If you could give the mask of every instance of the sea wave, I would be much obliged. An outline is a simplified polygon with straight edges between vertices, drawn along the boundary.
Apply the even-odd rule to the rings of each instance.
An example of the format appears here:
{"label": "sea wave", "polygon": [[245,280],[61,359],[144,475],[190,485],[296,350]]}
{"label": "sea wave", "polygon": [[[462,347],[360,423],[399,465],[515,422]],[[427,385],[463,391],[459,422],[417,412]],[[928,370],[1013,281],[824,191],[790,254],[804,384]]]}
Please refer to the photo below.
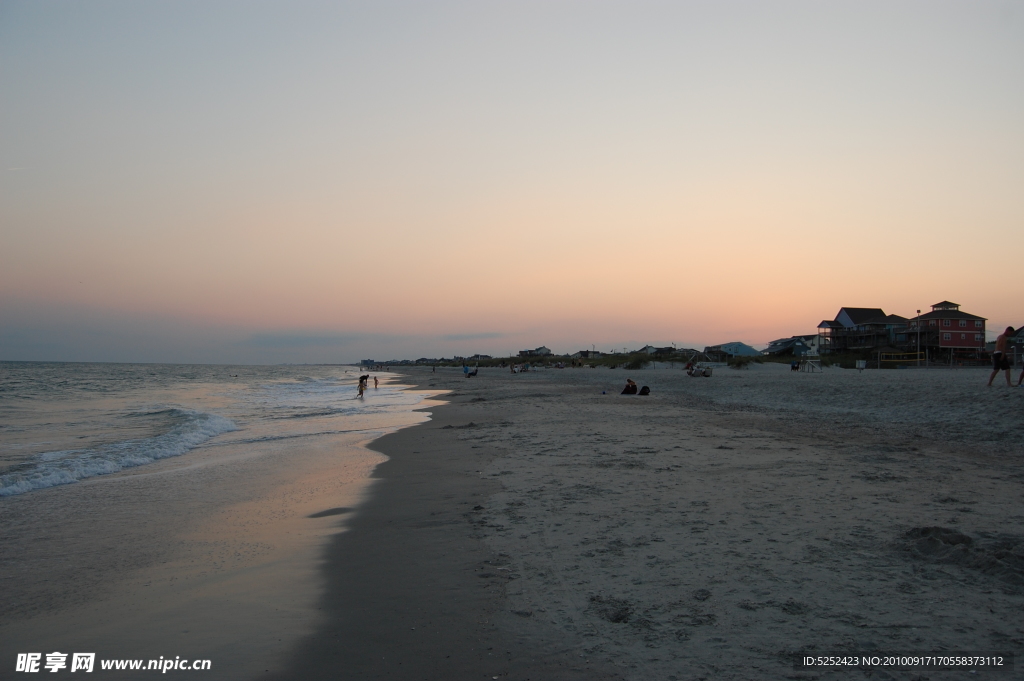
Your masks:
{"label": "sea wave", "polygon": [[171,409],[158,412],[168,416],[173,424],[166,432],[153,437],[127,440],[108,444],[89,449],[68,450],[43,453],[31,462],[0,475],[0,496],[10,496],[48,487],[72,483],[86,478],[113,473],[129,468],[148,464],[160,459],[182,455],[216,436],[237,429],[233,422],[215,414],[179,409]]}

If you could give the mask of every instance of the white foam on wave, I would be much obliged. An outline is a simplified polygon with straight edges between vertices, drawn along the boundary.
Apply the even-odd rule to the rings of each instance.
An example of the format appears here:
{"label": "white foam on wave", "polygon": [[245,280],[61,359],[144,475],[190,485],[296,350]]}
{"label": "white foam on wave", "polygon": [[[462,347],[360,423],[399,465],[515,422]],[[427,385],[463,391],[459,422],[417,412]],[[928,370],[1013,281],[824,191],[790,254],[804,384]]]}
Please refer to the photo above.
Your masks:
{"label": "white foam on wave", "polygon": [[0,475],[0,496],[10,496],[48,487],[72,483],[85,478],[117,472],[129,468],[148,464],[160,459],[182,455],[217,435],[236,430],[235,424],[226,418],[207,413],[176,409],[169,412],[179,421],[165,433],[149,438],[127,440],[89,449],[48,452],[40,455],[36,461],[23,470],[13,471]]}

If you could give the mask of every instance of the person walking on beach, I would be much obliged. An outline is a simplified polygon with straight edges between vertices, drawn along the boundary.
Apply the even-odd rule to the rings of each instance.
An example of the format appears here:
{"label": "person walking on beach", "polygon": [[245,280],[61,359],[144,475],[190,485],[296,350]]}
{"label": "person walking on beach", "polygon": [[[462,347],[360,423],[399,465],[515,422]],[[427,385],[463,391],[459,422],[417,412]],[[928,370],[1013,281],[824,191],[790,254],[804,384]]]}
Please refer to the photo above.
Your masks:
{"label": "person walking on beach", "polygon": [[1003,334],[999,335],[996,340],[995,349],[992,356],[993,364],[993,370],[987,385],[991,387],[994,379],[1000,371],[1004,371],[1007,385],[1008,387],[1012,387],[1009,361],[1006,352],[1009,338],[1016,332],[1012,327],[1007,327]]}

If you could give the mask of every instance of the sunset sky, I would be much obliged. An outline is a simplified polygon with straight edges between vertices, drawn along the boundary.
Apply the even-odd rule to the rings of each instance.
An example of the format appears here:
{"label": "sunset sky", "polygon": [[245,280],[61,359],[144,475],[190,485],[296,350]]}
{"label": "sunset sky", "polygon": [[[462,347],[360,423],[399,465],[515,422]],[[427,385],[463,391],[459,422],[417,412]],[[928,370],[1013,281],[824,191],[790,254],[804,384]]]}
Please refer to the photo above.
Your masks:
{"label": "sunset sky", "polygon": [[753,344],[814,330],[842,306],[870,306],[906,316],[946,299],[989,319],[989,331],[1024,324],[1024,4],[1017,2],[307,2],[64,2],[6,0],[0,4],[0,359],[240,362],[331,362],[476,353],[499,355],[544,344],[558,352],[666,343],[696,347],[738,339]]}

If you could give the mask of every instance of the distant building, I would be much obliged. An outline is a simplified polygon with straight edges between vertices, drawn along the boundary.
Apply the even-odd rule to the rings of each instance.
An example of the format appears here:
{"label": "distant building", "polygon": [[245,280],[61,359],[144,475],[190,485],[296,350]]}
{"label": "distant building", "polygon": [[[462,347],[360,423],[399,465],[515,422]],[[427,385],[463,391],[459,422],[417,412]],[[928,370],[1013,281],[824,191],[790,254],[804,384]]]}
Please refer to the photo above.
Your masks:
{"label": "distant building", "polygon": [[571,355],[571,358],[576,359],[586,359],[600,357],[602,353],[600,351],[590,350],[581,350]]}
{"label": "distant building", "polygon": [[781,356],[791,355],[796,357],[813,356],[818,354],[818,335],[815,334],[800,336],[794,336],[787,338],[778,339],[770,342],[762,354],[766,355]]}
{"label": "distant building", "polygon": [[476,354],[468,358],[470,360],[487,360],[492,359],[492,357],[488,355],[480,354]]}
{"label": "distant building", "polygon": [[870,320],[887,316],[881,308],[864,308],[842,307],[834,320],[847,328],[851,328],[864,323]]}
{"label": "distant building", "polygon": [[958,304],[946,301],[932,305],[932,311],[918,317],[908,318],[893,314],[886,315],[881,308],[841,308],[834,321],[824,320],[818,325],[819,351],[824,353],[878,351],[893,351],[914,352],[918,350],[964,350],[983,351],[985,346],[985,318],[960,311]]}
{"label": "distant building", "polygon": [[360,365],[363,366],[371,366],[376,364],[375,360],[369,359],[365,359],[360,361]]}
{"label": "distant building", "polygon": [[1024,352],[1024,327],[1017,326],[1014,336],[1011,336],[1009,341],[1012,347],[1014,347],[1018,354]]}
{"label": "distant building", "polygon": [[518,352],[519,357],[528,357],[549,356],[553,354],[551,350],[544,346],[542,346],[533,350],[522,350]]}
{"label": "distant building", "polygon": [[959,304],[944,301],[931,306],[932,312],[921,315],[910,320],[907,329],[911,336],[910,340],[914,341],[920,325],[922,347],[936,347],[944,349],[977,350],[985,350],[985,318],[961,311]]}
{"label": "distant building", "polygon": [[818,325],[819,347],[821,352],[840,352],[857,351],[892,345],[895,341],[894,330],[898,327],[906,325],[906,319],[895,315],[888,315],[880,308],[866,308],[842,307],[833,321],[824,320]]}
{"label": "distant building", "polygon": [[676,349],[673,347],[655,347],[651,345],[647,345],[635,352],[640,352],[652,355],[669,355],[675,353]]}
{"label": "distant building", "polygon": [[880,308],[864,308],[842,307],[833,321],[824,320],[818,326],[818,343],[820,352],[856,352],[894,346],[905,341],[905,332],[908,320],[898,315],[888,315]]}
{"label": "distant building", "polygon": [[760,352],[754,348],[742,342],[730,342],[724,344],[705,347],[704,353],[712,361],[725,361],[733,357],[742,356],[760,356]]}

